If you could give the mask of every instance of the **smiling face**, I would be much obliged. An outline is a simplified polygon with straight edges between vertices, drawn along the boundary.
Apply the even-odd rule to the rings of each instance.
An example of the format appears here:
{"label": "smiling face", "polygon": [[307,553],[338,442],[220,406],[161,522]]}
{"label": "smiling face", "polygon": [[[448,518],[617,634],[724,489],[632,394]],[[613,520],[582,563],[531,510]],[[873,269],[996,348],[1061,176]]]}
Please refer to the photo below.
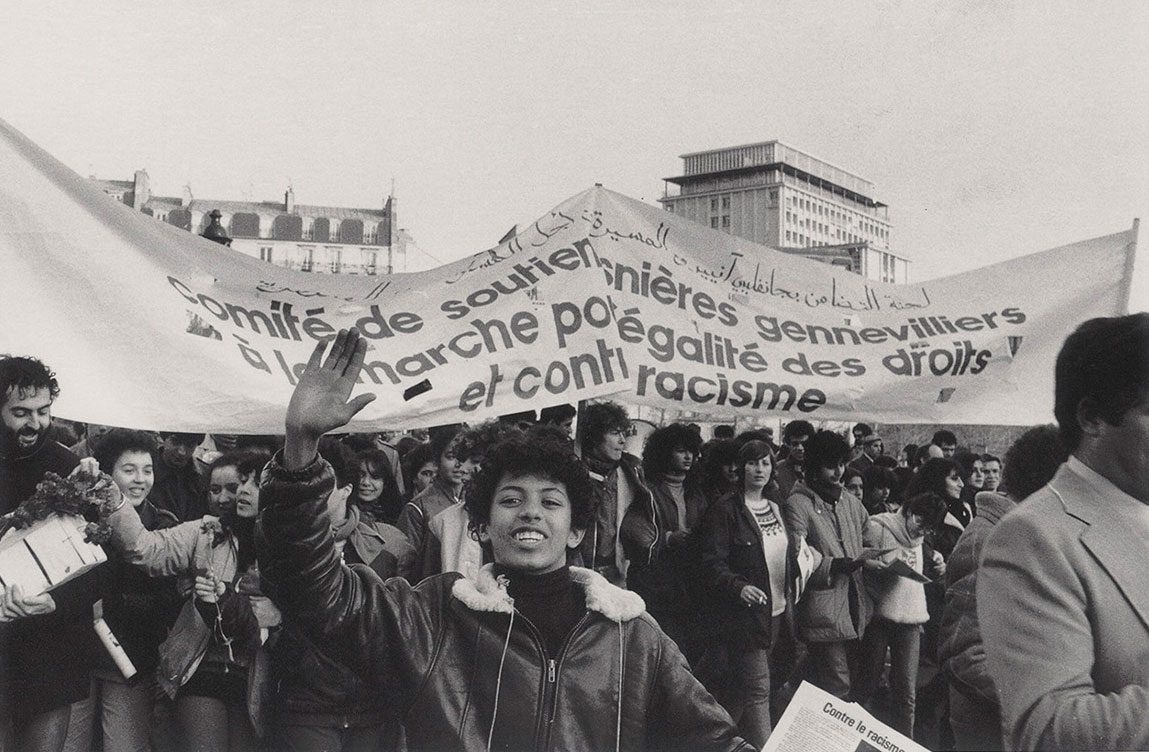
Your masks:
{"label": "smiling face", "polygon": [[236,499],[240,485],[239,475],[237,469],[233,464],[213,468],[209,481],[209,501],[208,505],[210,514],[219,516],[235,511]]}
{"label": "smiling face", "polygon": [[983,463],[984,480],[982,489],[986,491],[996,491],[1000,485],[1001,479],[1001,463],[996,460],[991,460]]}
{"label": "smiling face", "polygon": [[566,565],[566,548],[578,546],[583,537],[583,532],[571,528],[571,503],[564,483],[535,475],[515,476],[504,474],[497,484],[492,500],[489,523],[479,533],[480,539],[490,544],[496,562],[514,571],[529,574],[541,574],[553,571]]}
{"label": "smiling face", "polygon": [[379,498],[385,487],[385,482],[381,471],[368,462],[360,462],[359,471],[356,487],[356,494],[361,502],[374,502]]}
{"label": "smiling face", "polygon": [[956,500],[960,498],[961,492],[964,485],[959,475],[958,471],[954,469],[944,478],[944,489],[946,497],[951,500]]}
{"label": "smiling face", "polygon": [[4,398],[0,411],[0,418],[7,442],[23,450],[32,448],[49,429],[51,422],[51,408],[53,399],[48,388],[22,390],[12,387]]}
{"label": "smiling face", "polygon": [[111,477],[125,498],[135,507],[139,507],[146,498],[154,483],[153,466],[153,460],[150,453],[139,451],[125,451],[116,460],[112,469]]}

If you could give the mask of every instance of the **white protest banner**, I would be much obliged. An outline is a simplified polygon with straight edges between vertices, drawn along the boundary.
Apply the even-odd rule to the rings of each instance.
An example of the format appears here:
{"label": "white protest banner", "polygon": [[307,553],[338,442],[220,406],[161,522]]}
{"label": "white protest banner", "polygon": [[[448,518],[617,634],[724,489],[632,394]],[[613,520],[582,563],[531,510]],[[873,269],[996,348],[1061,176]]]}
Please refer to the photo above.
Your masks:
{"label": "white protest banner", "polygon": [[[235,432],[282,432],[284,412],[296,379],[317,341],[329,339],[339,328],[357,326],[369,343],[362,384],[380,396],[352,425],[353,431],[431,424],[487,417],[532,406],[577,400],[629,389],[616,329],[600,295],[603,275],[585,245],[549,246],[544,258],[461,273],[471,259],[424,273],[373,277],[308,274],[269,265],[157,221],[116,203],[0,120],[0,353],[35,355],[57,371],[63,390],[56,413],[79,420],[150,429]],[[571,309],[587,324],[556,331],[555,321]],[[405,401],[403,392],[427,380],[431,389]],[[526,397],[512,400],[512,389]]]}
{"label": "white protest banner", "polygon": [[859,705],[842,700],[807,682],[803,681],[773,730],[761,752],[929,752],[926,748],[874,718]]}
{"label": "white protest banner", "polygon": [[602,189],[580,213],[555,212],[513,241],[526,246],[541,229],[554,234],[557,224],[576,224],[575,236],[586,237],[605,266],[611,299],[634,385],[626,400],[662,407],[673,406],[721,417],[767,410],[791,418],[851,420],[861,416],[880,422],[1031,424],[1052,420],[1054,359],[1065,337],[1083,320],[1126,313],[1136,234],[1131,230],[1019,258],[947,278],[909,285],[887,284],[750,243]]}
{"label": "white protest banner", "polygon": [[[56,413],[80,420],[153,429],[277,433],[293,383],[314,344],[344,327],[357,325],[370,341],[362,387],[380,395],[352,425],[354,431],[478,419],[597,396],[615,395],[628,402],[698,411],[717,417],[763,413],[792,418],[912,422],[1029,424],[1051,419],[1053,362],[1064,337],[1083,319],[1125,312],[1136,237],[1132,230],[1026,256],[960,275],[913,285],[884,284],[735,238],[604,189],[593,188],[566,201],[500,246],[428,272],[375,277],[310,274],[268,265],[151,219],[114,202],[0,121],[0,352],[36,355],[58,371],[64,390]],[[432,389],[405,401],[402,395],[426,379]]]}

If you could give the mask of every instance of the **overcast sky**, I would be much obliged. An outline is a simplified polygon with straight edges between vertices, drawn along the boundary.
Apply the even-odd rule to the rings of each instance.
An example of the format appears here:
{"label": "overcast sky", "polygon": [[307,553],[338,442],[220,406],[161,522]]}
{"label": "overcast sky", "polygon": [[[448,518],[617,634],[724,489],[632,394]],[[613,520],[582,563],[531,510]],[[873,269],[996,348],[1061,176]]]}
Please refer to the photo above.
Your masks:
{"label": "overcast sky", "polygon": [[[400,222],[432,256],[445,262],[492,245],[513,223],[530,221],[593,182],[652,203],[663,193],[663,177],[681,173],[681,153],[776,138],[873,181],[875,198],[890,205],[893,249],[913,260],[911,279],[922,280],[1130,227],[1134,216],[1149,218],[1149,2],[635,2],[603,4],[539,1],[489,4],[275,1],[155,3],[103,0],[96,2],[31,2],[6,10],[0,61],[0,116],[80,173],[124,179],[146,166],[156,193],[178,196],[187,183],[198,198],[277,199],[293,183],[297,202],[325,205],[379,206],[395,180]],[[1149,309],[1149,263],[1141,259],[1134,307]]]}

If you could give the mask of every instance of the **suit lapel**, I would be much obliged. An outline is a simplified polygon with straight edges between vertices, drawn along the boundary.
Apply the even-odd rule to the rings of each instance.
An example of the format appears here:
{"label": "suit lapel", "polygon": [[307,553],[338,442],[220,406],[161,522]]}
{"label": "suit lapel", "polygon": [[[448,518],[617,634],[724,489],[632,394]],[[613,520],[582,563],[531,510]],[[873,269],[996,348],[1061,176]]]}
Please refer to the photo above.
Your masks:
{"label": "suit lapel", "polygon": [[1083,480],[1063,466],[1050,484],[1065,505],[1067,512],[1088,524],[1080,536],[1081,542],[1113,580],[1145,626],[1149,630],[1149,587],[1146,587],[1145,562],[1149,560],[1149,544],[1118,514],[1107,508],[1097,498],[1097,492]]}

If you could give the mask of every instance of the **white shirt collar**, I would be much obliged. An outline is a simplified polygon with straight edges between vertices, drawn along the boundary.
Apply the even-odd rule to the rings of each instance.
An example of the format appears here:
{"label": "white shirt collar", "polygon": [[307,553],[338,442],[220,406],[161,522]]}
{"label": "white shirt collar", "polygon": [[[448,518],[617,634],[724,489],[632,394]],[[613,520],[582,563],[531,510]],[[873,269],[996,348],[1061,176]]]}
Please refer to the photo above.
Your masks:
{"label": "white shirt collar", "polygon": [[1066,467],[1077,475],[1084,481],[1114,510],[1127,516],[1131,516],[1149,526],[1149,504],[1144,503],[1121,490],[1108,479],[1088,466],[1074,455],[1070,455],[1066,462]]}

